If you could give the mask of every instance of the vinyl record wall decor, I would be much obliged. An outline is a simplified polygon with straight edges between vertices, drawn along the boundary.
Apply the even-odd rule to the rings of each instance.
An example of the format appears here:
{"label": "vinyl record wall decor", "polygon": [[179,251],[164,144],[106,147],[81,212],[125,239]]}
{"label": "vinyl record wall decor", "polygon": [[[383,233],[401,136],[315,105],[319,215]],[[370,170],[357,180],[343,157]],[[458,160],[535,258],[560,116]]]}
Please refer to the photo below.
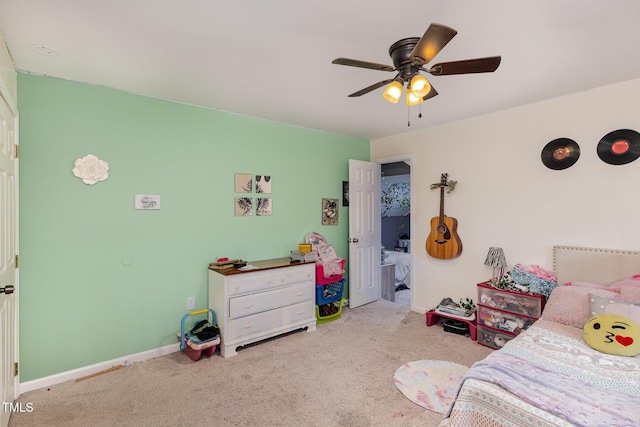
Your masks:
{"label": "vinyl record wall decor", "polygon": [[621,165],[630,163],[640,157],[640,134],[636,131],[628,129],[620,129],[611,132],[604,136],[599,142],[597,146],[597,153],[600,159],[605,162],[612,165]]}
{"label": "vinyl record wall decor", "polygon": [[[613,165],[622,165],[630,163],[634,161],[640,157],[640,133],[634,130],[628,129],[620,129],[610,132],[601,138],[597,145],[596,151],[598,156],[603,162]],[[580,148],[576,142],[568,138],[558,138],[546,144],[541,153],[541,159],[543,164],[547,167],[554,170],[560,170],[567,169],[578,161],[580,154]]]}
{"label": "vinyl record wall decor", "polygon": [[576,142],[568,138],[558,138],[546,144],[541,153],[541,159],[543,164],[547,167],[554,170],[562,170],[568,168],[577,162],[580,155],[580,148]]}
{"label": "vinyl record wall decor", "polygon": [[[255,197],[255,204],[253,197],[245,196],[239,196],[234,198],[234,212],[235,216],[252,216],[255,207],[255,212],[256,216],[271,216],[273,203],[271,197]],[[261,175],[255,175],[255,189],[254,188],[254,178],[253,174],[237,173],[234,176],[234,189],[235,193],[252,193],[255,191],[256,195],[271,194],[272,190],[272,180],[271,176]]]}

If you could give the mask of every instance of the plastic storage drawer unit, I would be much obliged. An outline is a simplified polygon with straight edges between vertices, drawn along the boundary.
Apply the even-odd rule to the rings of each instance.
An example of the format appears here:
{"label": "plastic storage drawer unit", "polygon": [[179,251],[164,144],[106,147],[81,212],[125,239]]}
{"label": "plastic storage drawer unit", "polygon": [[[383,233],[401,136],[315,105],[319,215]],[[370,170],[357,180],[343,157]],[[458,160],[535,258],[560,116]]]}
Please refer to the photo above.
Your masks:
{"label": "plastic storage drawer unit", "polygon": [[479,325],[477,327],[477,342],[488,347],[495,349],[499,349],[505,345],[504,344],[515,337],[510,335]]}

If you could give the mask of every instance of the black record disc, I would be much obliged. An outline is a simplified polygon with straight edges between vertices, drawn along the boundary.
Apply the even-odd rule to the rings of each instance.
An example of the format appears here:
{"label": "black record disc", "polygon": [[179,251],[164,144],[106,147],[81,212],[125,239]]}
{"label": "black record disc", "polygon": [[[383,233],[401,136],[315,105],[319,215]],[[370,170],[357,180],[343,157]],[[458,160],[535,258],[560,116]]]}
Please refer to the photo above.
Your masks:
{"label": "black record disc", "polygon": [[611,132],[604,136],[599,142],[597,148],[597,153],[601,160],[609,164],[616,165],[620,165],[629,163],[640,157],[640,133],[633,130],[625,129],[621,129]]}
{"label": "black record disc", "polygon": [[580,148],[576,142],[567,138],[558,138],[546,144],[541,153],[541,159],[544,165],[553,170],[561,170],[569,167],[576,163],[580,155]]}

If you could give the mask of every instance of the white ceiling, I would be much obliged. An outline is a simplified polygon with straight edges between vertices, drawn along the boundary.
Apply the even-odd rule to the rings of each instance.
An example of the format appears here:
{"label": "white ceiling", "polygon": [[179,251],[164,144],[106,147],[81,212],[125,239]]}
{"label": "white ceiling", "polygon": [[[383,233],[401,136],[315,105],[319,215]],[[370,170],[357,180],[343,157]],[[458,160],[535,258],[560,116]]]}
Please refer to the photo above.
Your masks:
{"label": "white ceiling", "polygon": [[[226,0],[63,0],[0,0],[0,27],[17,70],[120,89],[127,91],[289,124],[370,139],[397,134],[640,77],[640,3],[636,0],[521,0],[407,0],[400,2],[361,0]],[[347,98],[348,94],[396,75],[392,73],[330,64],[337,56],[393,65],[387,51],[392,43],[406,37],[420,37],[432,21],[455,28],[459,34],[435,57],[433,63],[498,55],[502,55],[502,63],[495,73],[429,77],[439,95],[421,104],[422,118],[418,119],[419,106],[410,108],[411,126],[407,127],[408,109],[404,104],[390,104],[382,99],[382,88],[358,98]],[[33,45],[42,45],[60,51],[56,57],[36,52]]]}

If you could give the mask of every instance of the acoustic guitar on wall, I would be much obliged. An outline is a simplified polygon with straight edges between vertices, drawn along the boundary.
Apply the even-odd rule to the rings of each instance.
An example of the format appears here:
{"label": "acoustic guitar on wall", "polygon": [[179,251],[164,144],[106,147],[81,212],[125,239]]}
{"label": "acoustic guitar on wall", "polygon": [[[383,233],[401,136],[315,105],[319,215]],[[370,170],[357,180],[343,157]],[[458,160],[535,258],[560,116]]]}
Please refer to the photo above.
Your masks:
{"label": "acoustic guitar on wall", "polygon": [[448,181],[448,174],[443,172],[440,183],[431,185],[431,189],[440,188],[440,209],[439,216],[431,218],[430,227],[430,233],[426,241],[426,250],[429,255],[435,258],[442,259],[450,259],[459,256],[462,252],[462,244],[457,232],[457,219],[444,215],[444,190],[448,187],[451,193],[456,183],[455,181]]}

